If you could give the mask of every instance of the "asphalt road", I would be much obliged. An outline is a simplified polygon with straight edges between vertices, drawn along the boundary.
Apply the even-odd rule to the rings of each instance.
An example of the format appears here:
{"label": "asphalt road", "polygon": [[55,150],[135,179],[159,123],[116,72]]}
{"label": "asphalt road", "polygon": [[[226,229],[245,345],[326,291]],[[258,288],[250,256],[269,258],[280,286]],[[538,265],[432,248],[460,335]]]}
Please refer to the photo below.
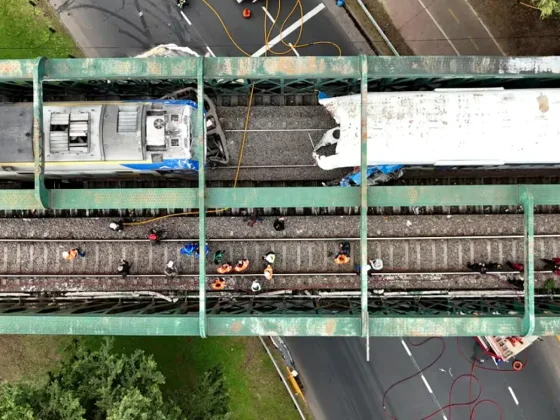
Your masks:
{"label": "asphalt road", "polygon": [[[412,346],[420,339],[406,340],[410,356],[399,338],[379,338],[371,339],[370,363],[365,360],[365,340],[358,338],[285,338],[306,387],[306,397],[317,419],[378,419],[387,418],[382,407],[382,394],[394,383],[416,372],[433,361],[441,351],[443,341],[434,339],[419,347]],[[560,346],[554,337],[536,343],[522,355],[529,360],[526,368],[520,372],[500,371],[491,360],[486,360],[483,366],[498,370],[487,371],[475,368],[475,376],[479,378],[482,389],[480,400],[493,400],[500,408],[489,402],[482,403],[477,407],[474,418],[482,420],[500,419],[499,408],[503,413],[503,418],[509,420],[554,420],[560,418],[560,402],[557,397],[560,390],[560,363],[555,362]],[[458,375],[470,373],[471,365],[461,356],[455,338],[446,338],[444,353],[437,363],[424,373],[425,383],[419,375],[395,387],[387,394],[386,405],[387,411],[396,418],[406,420],[422,419],[448,404],[451,384]],[[469,378],[462,378],[457,381],[453,391],[452,401],[457,403],[469,401]],[[453,407],[452,419],[469,420],[469,407]],[[467,358],[474,352],[473,338],[460,338],[460,343]],[[449,419],[449,412],[434,414],[433,419]],[[472,384],[472,391],[475,396],[478,392],[477,384]],[[510,364],[500,369],[510,369]]]}
{"label": "asphalt road", "polygon": [[[123,57],[137,55],[157,45],[170,43],[191,48],[201,55],[207,54],[219,56],[240,56],[244,54],[235,47],[214,13],[202,0],[190,0],[191,6],[185,6],[183,13],[179,11],[174,0],[48,0],[72,35],[89,57]],[[273,20],[277,23],[268,37],[274,51],[291,55],[338,55],[338,50],[330,44],[319,44],[293,51],[290,47],[283,44],[279,36],[282,29],[284,42],[301,45],[311,42],[324,41],[333,42],[339,45],[344,55],[357,55],[355,47],[331,11],[319,0],[302,0],[304,21],[302,36],[298,42],[298,36],[301,25],[301,14],[299,8],[289,15],[297,0],[283,0],[277,20],[277,2],[270,1],[268,18],[263,9],[265,0],[240,6],[235,0],[207,0],[220,15],[234,40],[248,55],[257,56],[264,54],[264,19],[270,30]],[[244,6],[252,11],[251,19],[244,19],[241,14]]]}
{"label": "asphalt road", "polygon": [[386,10],[395,25],[401,33],[404,39],[416,55],[506,55],[499,42],[492,34],[491,28],[487,27],[474,8],[470,5],[469,0],[382,0]]}

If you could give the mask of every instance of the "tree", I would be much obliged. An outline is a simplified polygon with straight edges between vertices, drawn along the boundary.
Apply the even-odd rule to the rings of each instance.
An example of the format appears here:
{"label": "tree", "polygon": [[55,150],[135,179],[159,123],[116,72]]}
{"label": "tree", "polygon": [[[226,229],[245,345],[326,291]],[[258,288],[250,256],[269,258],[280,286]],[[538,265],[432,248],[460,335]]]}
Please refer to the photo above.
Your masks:
{"label": "tree", "polygon": [[42,384],[3,384],[0,388],[0,420],[20,419],[25,420],[76,420],[80,419],[103,420],[176,420],[188,418],[173,401],[165,400],[160,387],[164,384],[165,380],[152,356],[147,356],[141,351],[137,351],[130,355],[112,353],[112,340],[105,340],[99,350],[93,351],[87,348],[76,339],[66,352],[67,356],[62,360],[54,371],[49,372],[47,382]]}
{"label": "tree", "polygon": [[560,0],[532,0],[532,2],[541,12],[541,18],[544,19],[549,17],[555,14],[560,14]]}
{"label": "tree", "polygon": [[112,353],[113,340],[108,339],[103,341],[99,350],[92,351],[76,339],[65,352],[65,357],[53,371],[49,372],[46,383],[1,384],[0,389],[0,420],[140,420],[229,420],[229,398],[225,384],[221,367],[217,366],[205,373],[199,381],[195,390],[189,394],[182,393],[179,398],[164,398],[160,387],[165,383],[165,379],[152,356],[138,350],[130,355]]}
{"label": "tree", "polygon": [[180,399],[175,399],[179,401],[183,400],[185,405],[181,404],[185,412],[189,413],[190,420],[226,420],[230,418],[230,414],[228,410],[229,404],[229,395],[224,380],[222,367],[216,366],[203,374],[195,390],[191,394]]}

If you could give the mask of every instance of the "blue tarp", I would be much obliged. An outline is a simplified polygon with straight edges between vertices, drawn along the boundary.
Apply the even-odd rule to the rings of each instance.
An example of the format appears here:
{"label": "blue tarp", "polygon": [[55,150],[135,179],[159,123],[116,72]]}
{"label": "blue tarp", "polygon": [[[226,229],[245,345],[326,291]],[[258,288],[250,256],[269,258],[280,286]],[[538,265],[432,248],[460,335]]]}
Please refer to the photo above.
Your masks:
{"label": "blue tarp", "polygon": [[[397,171],[401,169],[404,165],[375,165],[373,166],[368,166],[367,173],[368,178],[374,175],[379,172],[385,174],[389,174]],[[344,177],[340,181],[340,186],[361,185],[361,171],[357,170],[352,173]]]}

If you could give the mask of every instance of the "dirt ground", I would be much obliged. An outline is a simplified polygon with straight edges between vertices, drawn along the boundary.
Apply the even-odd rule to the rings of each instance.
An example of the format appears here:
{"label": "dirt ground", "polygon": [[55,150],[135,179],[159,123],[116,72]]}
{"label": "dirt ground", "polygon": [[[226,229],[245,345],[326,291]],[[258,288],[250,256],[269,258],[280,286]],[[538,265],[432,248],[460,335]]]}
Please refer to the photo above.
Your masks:
{"label": "dirt ground", "polygon": [[9,382],[21,380],[39,380],[46,376],[46,372],[51,369],[54,363],[60,359],[61,355],[61,350],[70,343],[71,338],[59,336],[46,336],[0,335],[0,382]]}
{"label": "dirt ground", "polygon": [[519,4],[517,0],[469,0],[472,5],[508,55],[515,56],[535,56],[560,55],[560,17],[554,17],[542,20],[539,11]]}

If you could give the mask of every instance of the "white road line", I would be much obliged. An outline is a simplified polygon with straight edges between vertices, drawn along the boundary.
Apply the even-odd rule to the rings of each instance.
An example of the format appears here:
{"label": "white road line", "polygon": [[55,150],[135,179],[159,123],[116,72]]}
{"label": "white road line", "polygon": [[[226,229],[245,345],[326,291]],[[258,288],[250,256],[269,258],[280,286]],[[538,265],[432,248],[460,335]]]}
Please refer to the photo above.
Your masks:
{"label": "white road line", "polygon": [[183,11],[180,11],[180,13],[185,20],[186,20],[189,25],[192,25],[191,21],[188,18]]}
{"label": "white road line", "polygon": [[519,405],[519,402],[511,387],[508,387],[508,389],[516,405]]}
{"label": "white road line", "polygon": [[409,349],[404,340],[401,339],[401,342],[403,346],[405,349],[405,350],[409,357],[412,357],[412,355]]}
{"label": "white road line", "polygon": [[206,47],[208,51],[212,57],[216,57],[216,56],[210,48],[208,45],[207,47]]}
{"label": "white road line", "polygon": [[423,374],[421,374],[421,378],[429,392],[432,394],[433,394],[433,392],[429,384]]}
{"label": "white road line", "polygon": [[288,43],[288,44],[295,54],[295,55],[299,57],[300,55],[291,43]]}
{"label": "white road line", "polygon": [[[428,382],[422,373],[420,373],[421,378],[425,385],[427,389],[431,395],[434,402],[440,410],[442,415],[443,420],[447,420],[447,418],[443,411],[443,409]],[[421,370],[411,352],[405,341],[401,337],[401,343],[416,369],[420,372]]]}
{"label": "white road line", "polygon": [[456,54],[456,55],[460,56],[461,55],[455,46],[451,41],[450,39],[431,13],[422,1],[423,0],[418,0],[418,1],[424,10],[429,16],[432,20],[436,26],[448,42]]}
{"label": "white road line", "polygon": [[501,47],[489,29],[482,20],[479,16],[475,9],[473,7],[468,0],[464,0],[465,2],[469,7],[476,18],[477,18],[481,25],[485,30],[503,56],[507,56],[505,52]]}
{"label": "white road line", "polygon": [[264,6],[262,6],[262,8],[265,13],[272,22],[273,24],[275,23],[275,19],[272,16]]}
{"label": "white road line", "polygon": [[294,23],[287,28],[279,35],[273,39],[269,41],[269,43],[261,48],[252,55],[252,57],[259,57],[263,55],[266,51],[296,30],[304,23],[306,22],[323,10],[326,6],[322,3],[316,6],[316,7],[306,14],[304,15],[303,19],[299,19]]}

